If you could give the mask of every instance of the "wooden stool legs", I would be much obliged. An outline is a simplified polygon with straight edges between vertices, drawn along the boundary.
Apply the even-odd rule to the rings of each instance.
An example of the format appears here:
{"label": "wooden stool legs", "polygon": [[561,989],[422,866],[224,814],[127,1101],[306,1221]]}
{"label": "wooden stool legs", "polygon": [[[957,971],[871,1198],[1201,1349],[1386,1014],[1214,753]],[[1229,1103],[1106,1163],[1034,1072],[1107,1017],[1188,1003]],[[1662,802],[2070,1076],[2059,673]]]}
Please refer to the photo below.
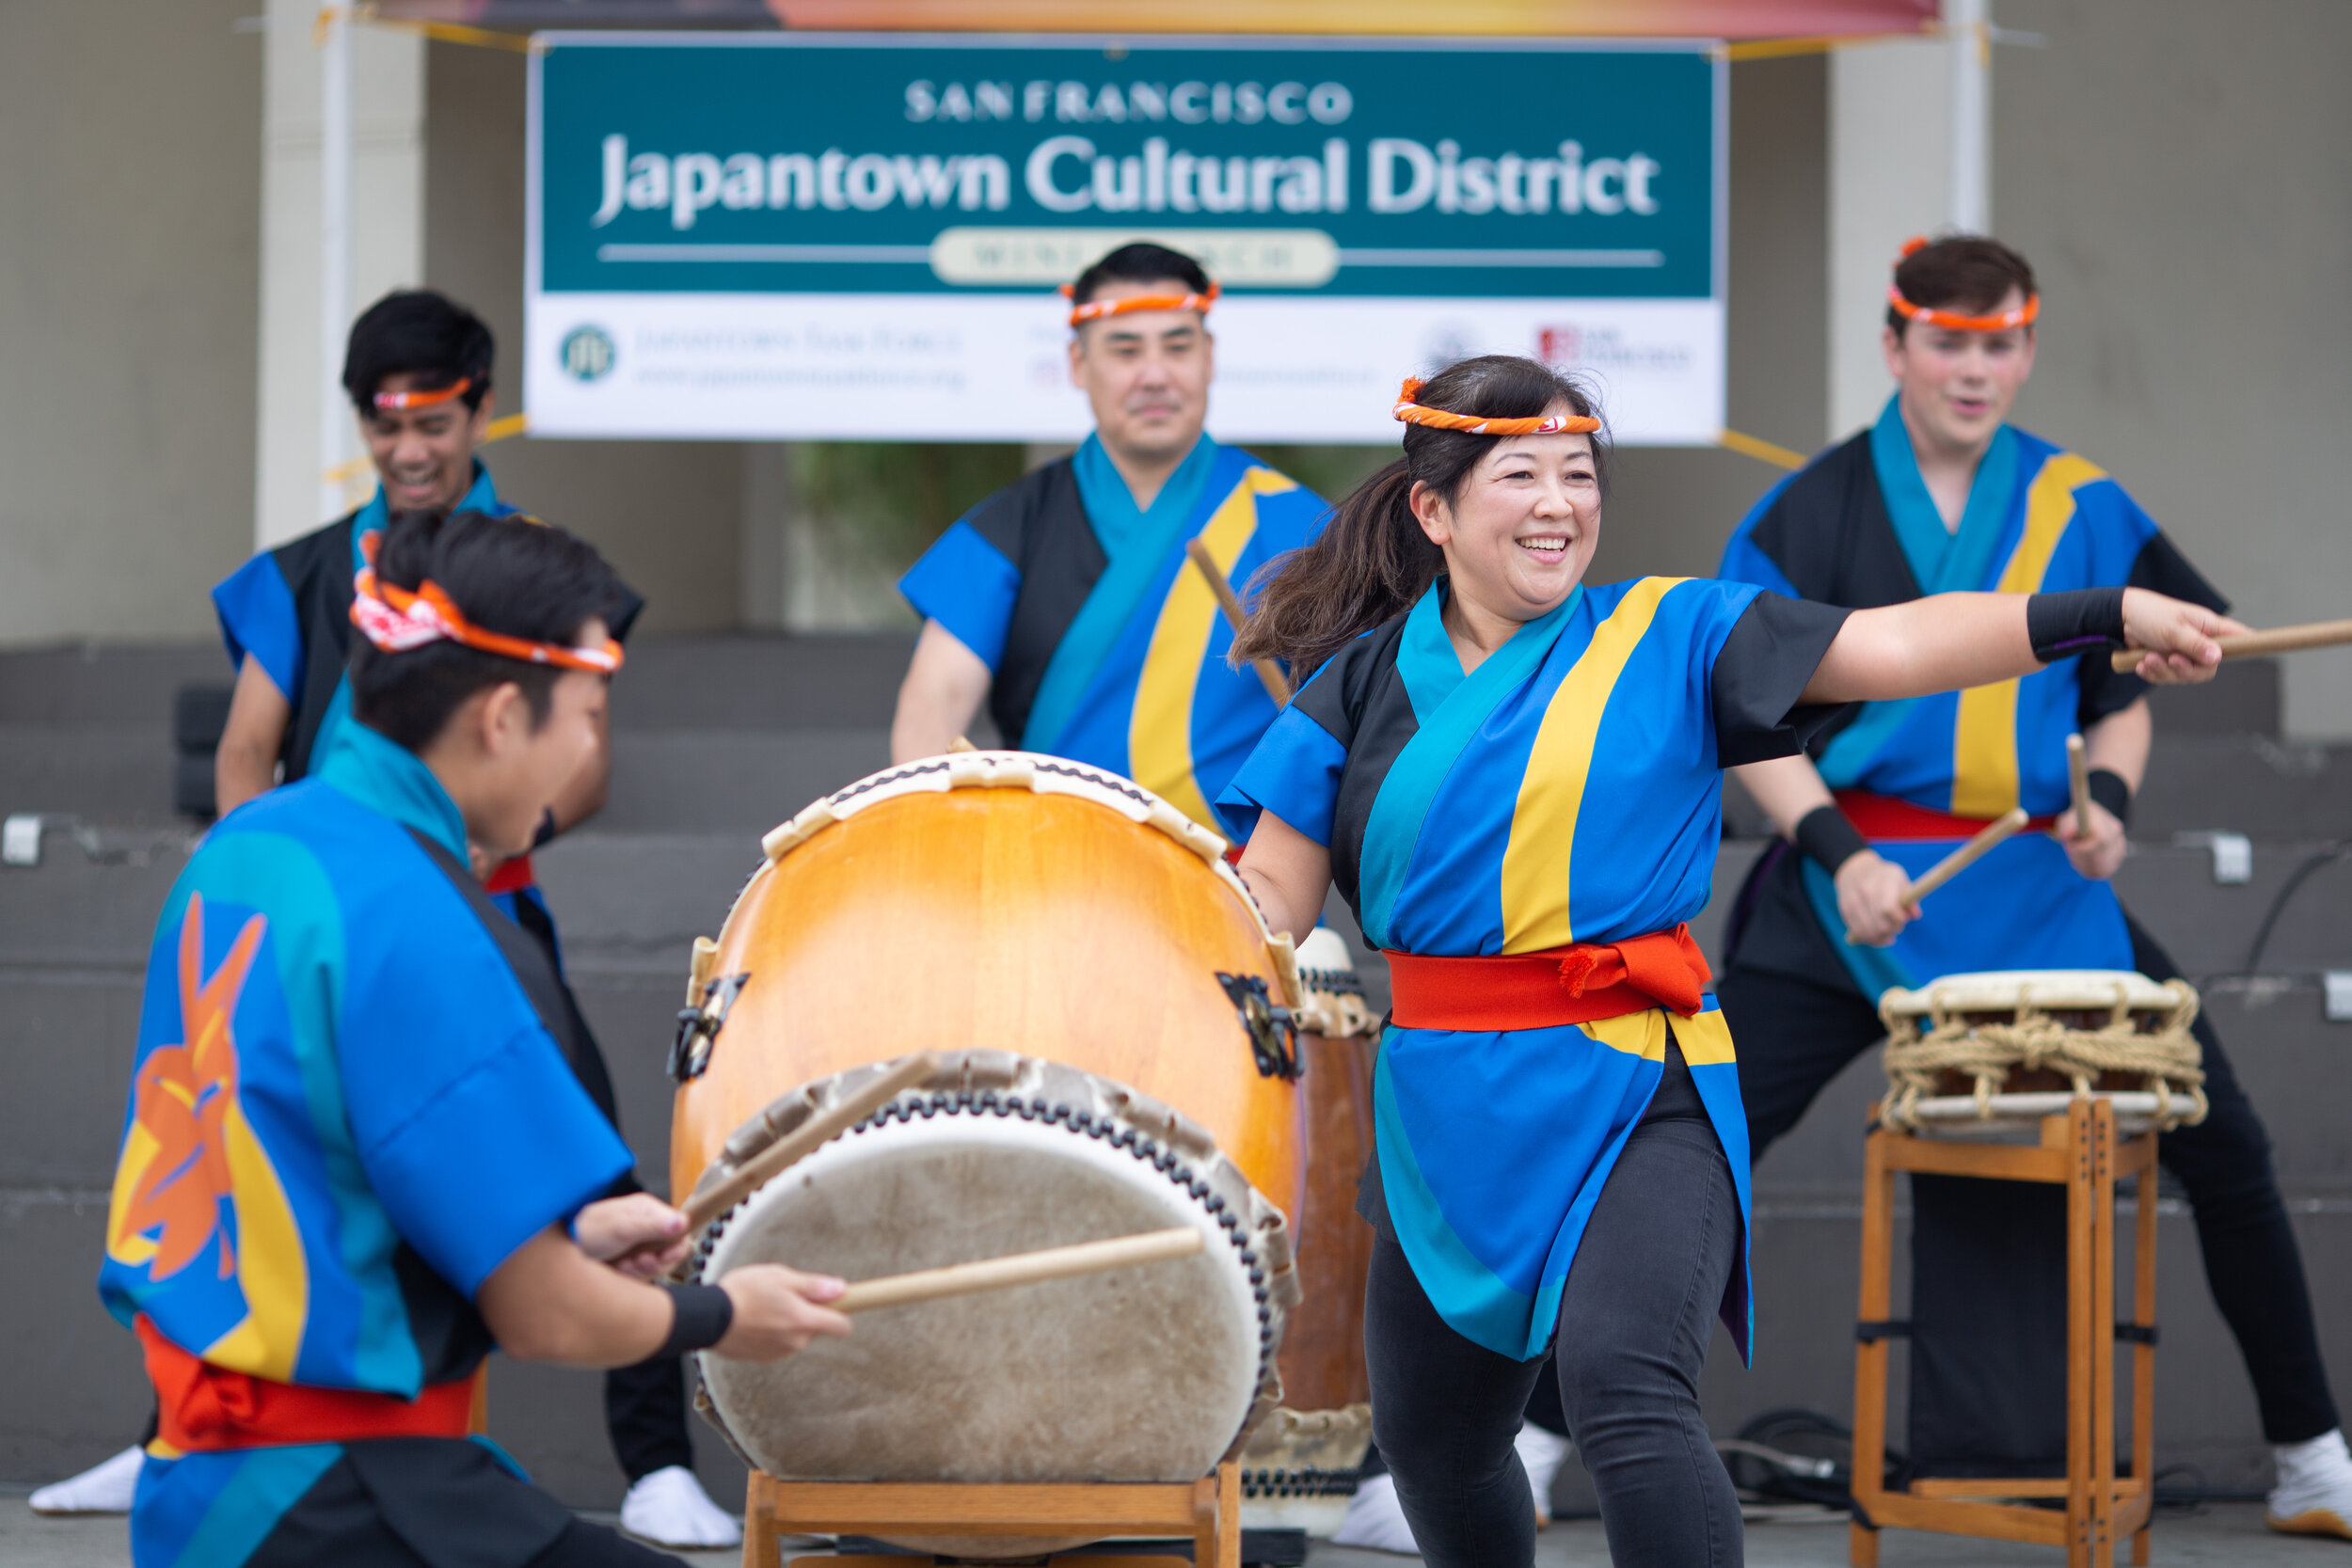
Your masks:
{"label": "wooden stool legs", "polygon": [[1040,1536],[1188,1536],[1194,1541],[1196,1568],[1241,1568],[1241,1488],[1237,1462],[1228,1461],[1210,1476],[1190,1483],[988,1484],[785,1481],[754,1471],[746,1488],[743,1568],[780,1568],[780,1539],[789,1533],[906,1535],[969,1534]]}
{"label": "wooden stool legs", "polygon": [[[1866,1145],[1856,1363],[1852,1491],[1860,1513],[1850,1533],[1850,1559],[1855,1568],[1877,1568],[1879,1528],[1896,1527],[2065,1546],[2070,1568],[2112,1568],[2118,1536],[2129,1533],[2133,1564],[2148,1563],[2152,1508],[2156,1142],[2153,1131],[2120,1144],[2110,1102],[2085,1097],[2042,1121],[2038,1147],[1921,1138],[1881,1129],[1869,1132]],[[1899,1329],[1891,1322],[1895,1175],[1900,1171],[2063,1184],[2068,1192],[2068,1360],[2067,1476],[2063,1479],[1922,1480],[1897,1493],[1883,1482],[1888,1341]],[[2115,1217],[2116,1181],[2136,1176],[2137,1200],[2131,1338],[2132,1475],[2115,1477]],[[2061,1498],[2064,1513],[2001,1499]]]}

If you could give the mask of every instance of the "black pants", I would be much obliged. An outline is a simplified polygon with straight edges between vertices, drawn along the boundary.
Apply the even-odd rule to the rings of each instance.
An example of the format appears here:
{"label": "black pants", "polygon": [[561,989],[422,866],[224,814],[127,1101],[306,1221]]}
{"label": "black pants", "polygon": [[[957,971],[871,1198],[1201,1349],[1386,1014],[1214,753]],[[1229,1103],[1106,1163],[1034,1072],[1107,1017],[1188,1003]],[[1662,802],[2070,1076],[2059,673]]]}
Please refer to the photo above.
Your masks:
{"label": "black pants", "polygon": [[605,1404],[608,1431],[616,1458],[631,1485],[658,1469],[675,1465],[691,1469],[694,1462],[687,1423],[686,1370],[682,1358],[670,1357],[609,1370],[605,1377]]}
{"label": "black pants", "polygon": [[[2319,1436],[2340,1425],[2324,1368],[2304,1269],[2273,1169],[2268,1136],[2235,1075],[2207,1016],[2200,1015],[2192,1031],[2200,1043],[2210,1113],[2203,1122],[2159,1135],[2160,1163],[2179,1180],[2192,1210],[2210,1290],[2246,1360],[2267,1441],[2282,1445]],[[1858,994],[1735,963],[1715,988],[1738,1048],[1739,1072],[1754,1157],[1792,1127],[1820,1092],[1852,1058],[1884,1037],[1876,1010]],[[2155,980],[2174,978],[2180,972],[2152,936],[2131,924],[2135,968]]]}
{"label": "black pants", "polygon": [[481,1445],[460,1440],[406,1437],[354,1443],[282,1514],[247,1560],[247,1568],[306,1568],[331,1563],[342,1568],[679,1568],[680,1560],[628,1541],[612,1530],[581,1522],[551,1497],[511,1474]]}
{"label": "black pants", "polygon": [[[1741,1224],[1729,1166],[1677,1053],[1650,1111],[1629,1138],[1596,1207],[1564,1289],[1552,1357],[1566,1421],[1596,1485],[1613,1561],[1622,1568],[1738,1564],[1742,1559],[1741,1519],[1736,1496],[1699,1413],[1698,1383],[1717,1311],[1740,1252]],[[1488,1351],[1452,1329],[1430,1303],[1391,1230],[1380,1227],[1367,1285],[1365,1335],[1375,1439],[1425,1561],[1434,1568],[1509,1568],[1533,1563],[1535,1520],[1527,1477],[1512,1445],[1531,1392],[1546,1367]]]}

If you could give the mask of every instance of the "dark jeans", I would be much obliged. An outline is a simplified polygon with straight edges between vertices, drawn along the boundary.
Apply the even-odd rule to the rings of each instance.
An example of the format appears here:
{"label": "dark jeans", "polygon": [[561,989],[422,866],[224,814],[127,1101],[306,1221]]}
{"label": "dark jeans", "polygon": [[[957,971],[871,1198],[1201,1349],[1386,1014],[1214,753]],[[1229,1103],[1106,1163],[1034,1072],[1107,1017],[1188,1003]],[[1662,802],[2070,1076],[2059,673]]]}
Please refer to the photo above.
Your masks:
{"label": "dark jeans", "polygon": [[[2210,1290],[2245,1358],[2267,1441],[2282,1445],[2319,1436],[2340,1425],[2322,1360],[2303,1264],[2272,1167],[2268,1136],[2235,1075],[2207,1016],[2194,1022],[2211,1110],[2205,1121],[2160,1135],[2160,1162],[2180,1182],[2192,1210]],[[1857,993],[1734,964],[1715,988],[1738,1047],[1740,1082],[1756,1158],[1798,1121],[1816,1096],[1852,1058],[1884,1037],[1876,1010]],[[2136,923],[2131,926],[2136,968],[2158,981],[2179,975],[2169,956]]]}
{"label": "dark jeans", "polygon": [[631,1485],[655,1471],[674,1465],[692,1469],[693,1458],[687,1420],[686,1370],[681,1357],[669,1357],[607,1371],[605,1378],[605,1406],[609,1434],[616,1459]]}
{"label": "dark jeans", "polygon": [[[1729,1166],[1677,1053],[1649,1112],[1629,1139],[1595,1209],[1564,1289],[1552,1358],[1566,1422],[1596,1484],[1613,1560],[1621,1568],[1738,1564],[1743,1558],[1739,1501],[1700,1416],[1697,1385],[1716,1314],[1740,1251],[1741,1223]],[[1375,1246],[1367,1289],[1365,1331],[1375,1438],[1417,1541],[1430,1568],[1506,1568],[1533,1563],[1535,1530],[1530,1486],[1512,1445],[1532,1390],[1546,1366],[1489,1352],[1453,1330],[1430,1304],[1399,1244],[1384,1226]]]}

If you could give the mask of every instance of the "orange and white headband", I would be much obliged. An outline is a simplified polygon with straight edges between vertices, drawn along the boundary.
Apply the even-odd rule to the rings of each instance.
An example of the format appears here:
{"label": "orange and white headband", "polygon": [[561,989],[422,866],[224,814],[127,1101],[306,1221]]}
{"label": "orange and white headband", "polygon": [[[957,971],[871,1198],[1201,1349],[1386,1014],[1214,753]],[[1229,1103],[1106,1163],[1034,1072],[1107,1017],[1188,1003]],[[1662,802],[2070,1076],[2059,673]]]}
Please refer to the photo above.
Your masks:
{"label": "orange and white headband", "polygon": [[[1097,299],[1074,307],[1067,320],[1073,329],[1088,322],[1134,312],[1176,310],[1206,313],[1221,293],[1221,287],[1212,281],[1205,292],[1176,294],[1151,294],[1114,299]],[[1059,292],[1066,299],[1074,297],[1074,288],[1065,284]]]}
{"label": "orange and white headband", "polygon": [[427,579],[413,593],[389,583],[380,584],[372,567],[357,574],[351,620],[373,646],[386,653],[405,652],[440,641],[449,641],[483,652],[529,663],[609,674],[620,669],[624,657],[619,641],[608,638],[600,647],[570,647],[498,633],[473,625],[437,583]]}
{"label": "orange and white headband", "polygon": [[373,406],[379,411],[407,411],[438,405],[459,398],[472,387],[471,377],[462,377],[452,386],[443,388],[395,392],[378,391],[373,395]]}
{"label": "orange and white headband", "polygon": [[1462,414],[1425,406],[1415,401],[1424,383],[1421,378],[1408,377],[1403,382],[1398,402],[1392,406],[1392,417],[1399,421],[1480,436],[1534,436],[1559,434],[1590,434],[1600,430],[1600,420],[1596,417],[1555,414],[1522,418],[1498,418]]}
{"label": "orange and white headband", "polygon": [[[2022,306],[2007,311],[1978,315],[1915,305],[1902,294],[1899,284],[1889,283],[1887,303],[1905,320],[1948,330],[1992,332],[2030,325],[2037,320],[2041,303],[2039,293],[2030,294]],[[1915,237],[1902,246],[1897,265],[1929,245],[1925,237]]]}

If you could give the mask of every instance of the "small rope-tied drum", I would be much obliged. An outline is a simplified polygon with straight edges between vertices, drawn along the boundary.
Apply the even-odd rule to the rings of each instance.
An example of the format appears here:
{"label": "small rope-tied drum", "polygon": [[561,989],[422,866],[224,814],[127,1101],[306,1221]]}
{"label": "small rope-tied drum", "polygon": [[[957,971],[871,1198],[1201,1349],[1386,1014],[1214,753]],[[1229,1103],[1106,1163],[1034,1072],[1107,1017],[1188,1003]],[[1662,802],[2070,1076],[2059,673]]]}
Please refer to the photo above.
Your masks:
{"label": "small rope-tied drum", "polygon": [[2207,1113],[2200,1048],[2190,1030],[2200,1006],[2196,991],[2183,980],[2157,981],[2123,971],[2008,971],[1947,975],[1918,990],[1890,989],[1879,1005],[1888,1034],[1883,1061],[1891,1084],[1880,1117],[1889,1127],[1934,1135],[1966,1136],[2016,1129],[2064,1110],[2076,1096],[2094,1095],[2109,1100],[2125,1133],[2198,1123]]}
{"label": "small rope-tied drum", "polygon": [[[715,942],[698,942],[675,1055],[671,1190],[707,1190],[822,1110],[859,1096],[885,1062],[926,1052],[940,1064],[931,1078],[768,1181],[699,1239],[702,1277],[766,1259],[861,1279],[1186,1225],[1209,1243],[1185,1259],[861,1315],[852,1333],[770,1367],[703,1357],[707,1411],[748,1464],[793,1480],[978,1482],[1194,1481],[1233,1452],[1279,1397],[1279,1356],[1298,1288],[1285,1213],[1298,1213],[1306,1186],[1292,945],[1271,935],[1216,837],[1134,783],[1080,764],[1014,752],[964,752],[891,768],[827,797],[775,831]],[[931,1537],[905,1544],[964,1557],[1036,1557],[1077,1540]]]}

